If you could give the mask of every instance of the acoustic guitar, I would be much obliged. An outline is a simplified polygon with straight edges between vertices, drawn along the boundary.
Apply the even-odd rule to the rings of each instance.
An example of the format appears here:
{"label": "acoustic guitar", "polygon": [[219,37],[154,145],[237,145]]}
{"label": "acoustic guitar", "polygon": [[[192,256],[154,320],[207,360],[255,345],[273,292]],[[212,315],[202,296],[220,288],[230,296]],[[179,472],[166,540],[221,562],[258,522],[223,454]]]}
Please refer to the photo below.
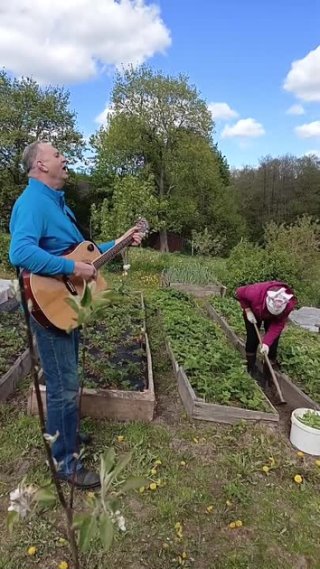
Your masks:
{"label": "acoustic guitar", "polygon": [[[46,276],[23,271],[22,275],[26,295],[32,316],[44,327],[55,327],[64,331],[69,331],[77,327],[76,313],[66,300],[71,297],[77,296],[82,298],[85,288],[85,282],[83,278],[72,275]],[[79,244],[71,251],[63,255],[64,258],[79,262],[91,263],[98,270],[106,263],[109,262],[133,241],[133,234],[138,231],[145,236],[149,229],[148,222],[144,219],[140,219],[132,229],[111,248],[102,254],[95,244],[89,241],[85,241]],[[95,291],[100,292],[106,289],[106,283],[102,275],[97,272]]]}

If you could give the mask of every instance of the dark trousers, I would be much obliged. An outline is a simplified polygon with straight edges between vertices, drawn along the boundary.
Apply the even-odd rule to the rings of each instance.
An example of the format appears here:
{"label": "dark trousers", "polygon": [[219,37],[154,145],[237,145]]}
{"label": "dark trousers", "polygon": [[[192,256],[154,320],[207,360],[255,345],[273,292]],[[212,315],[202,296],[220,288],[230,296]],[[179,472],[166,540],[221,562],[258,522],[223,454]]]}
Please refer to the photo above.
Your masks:
{"label": "dark trousers", "polygon": [[[247,334],[246,341],[246,351],[247,355],[255,355],[259,344],[259,340],[257,335],[253,324],[249,322],[245,314],[244,313],[244,318],[246,329]],[[273,362],[277,361],[276,360],[279,337],[271,344],[269,351],[269,359]],[[263,322],[264,331],[267,332],[270,325],[270,321],[257,321],[257,326],[259,330]]]}

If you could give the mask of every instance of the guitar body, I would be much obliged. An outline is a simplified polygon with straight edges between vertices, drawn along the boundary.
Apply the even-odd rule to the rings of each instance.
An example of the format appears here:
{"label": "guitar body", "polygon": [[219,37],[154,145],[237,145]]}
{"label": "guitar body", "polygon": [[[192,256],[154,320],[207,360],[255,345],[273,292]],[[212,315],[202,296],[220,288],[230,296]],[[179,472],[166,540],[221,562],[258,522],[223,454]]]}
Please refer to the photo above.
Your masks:
{"label": "guitar body", "polygon": [[[82,298],[85,286],[85,281],[80,277],[71,276],[65,277],[61,276],[53,277],[48,277],[35,274],[24,273],[23,276],[27,299],[32,301],[32,314],[37,321],[46,327],[52,325],[59,329],[66,331],[77,327],[76,313],[66,300],[73,297]],[[76,262],[87,262],[91,263],[101,256],[99,249],[89,241],[84,241],[73,249],[70,253],[63,255],[64,258],[72,260]],[[99,292],[106,289],[106,282],[99,272],[96,281],[95,292]]]}

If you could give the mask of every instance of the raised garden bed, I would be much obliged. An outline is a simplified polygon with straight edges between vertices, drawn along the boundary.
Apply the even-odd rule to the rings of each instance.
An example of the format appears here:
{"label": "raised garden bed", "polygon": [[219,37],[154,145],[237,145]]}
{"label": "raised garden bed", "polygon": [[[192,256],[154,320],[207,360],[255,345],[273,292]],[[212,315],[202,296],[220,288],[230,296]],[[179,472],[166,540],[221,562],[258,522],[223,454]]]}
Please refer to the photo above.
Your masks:
{"label": "raised garden bed", "polygon": [[14,391],[19,382],[30,372],[31,366],[31,362],[28,348],[26,350],[27,340],[24,317],[22,312],[18,310],[12,311],[1,311],[0,318],[0,401],[5,401]]}
{"label": "raised garden bed", "polygon": [[[87,347],[85,369],[85,379],[81,405],[82,415],[97,418],[104,418],[121,421],[152,421],[154,412],[155,400],[151,354],[145,326],[145,314],[143,298],[140,293],[124,297],[122,301],[109,306],[102,317],[94,324],[89,326],[87,332]],[[37,413],[37,406],[34,388],[32,388],[28,406],[30,413]],[[45,386],[41,390],[45,401]]]}
{"label": "raised garden bed", "polygon": [[[318,333],[312,333],[301,329],[293,325],[288,325],[286,329],[281,336],[279,347],[279,357],[283,371],[275,373],[285,399],[292,408],[307,407],[320,410],[320,389],[319,385],[320,363],[320,338]],[[244,339],[245,331],[241,309],[237,301],[230,298],[219,299],[213,297],[210,304],[206,305],[208,313],[214,322],[218,323],[232,344],[239,350],[241,354],[245,355],[245,343]],[[258,360],[257,365],[262,372],[262,362]]]}
{"label": "raised garden bed", "polygon": [[158,309],[167,340],[167,350],[171,360],[178,384],[178,390],[187,412],[192,418],[225,423],[234,423],[243,419],[251,421],[263,421],[274,423],[279,422],[279,415],[255,381],[245,371],[241,358],[237,351],[230,347],[222,331],[199,310],[192,299],[184,294],[174,290],[162,290],[154,295],[153,301]]}
{"label": "raised garden bed", "polygon": [[208,297],[214,295],[225,296],[226,292],[226,287],[217,281],[211,274],[206,267],[199,264],[198,266],[187,268],[183,267],[179,268],[172,268],[162,271],[161,278],[161,285],[164,287],[169,287],[200,298]]}

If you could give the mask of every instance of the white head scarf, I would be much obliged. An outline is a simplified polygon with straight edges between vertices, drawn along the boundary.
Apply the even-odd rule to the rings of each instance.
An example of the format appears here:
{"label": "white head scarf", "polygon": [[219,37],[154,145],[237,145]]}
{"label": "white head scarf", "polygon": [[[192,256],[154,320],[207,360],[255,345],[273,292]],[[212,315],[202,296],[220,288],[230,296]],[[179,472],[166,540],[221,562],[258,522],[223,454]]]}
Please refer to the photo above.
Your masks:
{"label": "white head scarf", "polygon": [[289,294],[285,292],[286,289],[282,287],[277,291],[268,291],[267,293],[266,302],[268,311],[273,315],[278,315],[282,313],[285,309],[289,301],[293,296],[293,294]]}

